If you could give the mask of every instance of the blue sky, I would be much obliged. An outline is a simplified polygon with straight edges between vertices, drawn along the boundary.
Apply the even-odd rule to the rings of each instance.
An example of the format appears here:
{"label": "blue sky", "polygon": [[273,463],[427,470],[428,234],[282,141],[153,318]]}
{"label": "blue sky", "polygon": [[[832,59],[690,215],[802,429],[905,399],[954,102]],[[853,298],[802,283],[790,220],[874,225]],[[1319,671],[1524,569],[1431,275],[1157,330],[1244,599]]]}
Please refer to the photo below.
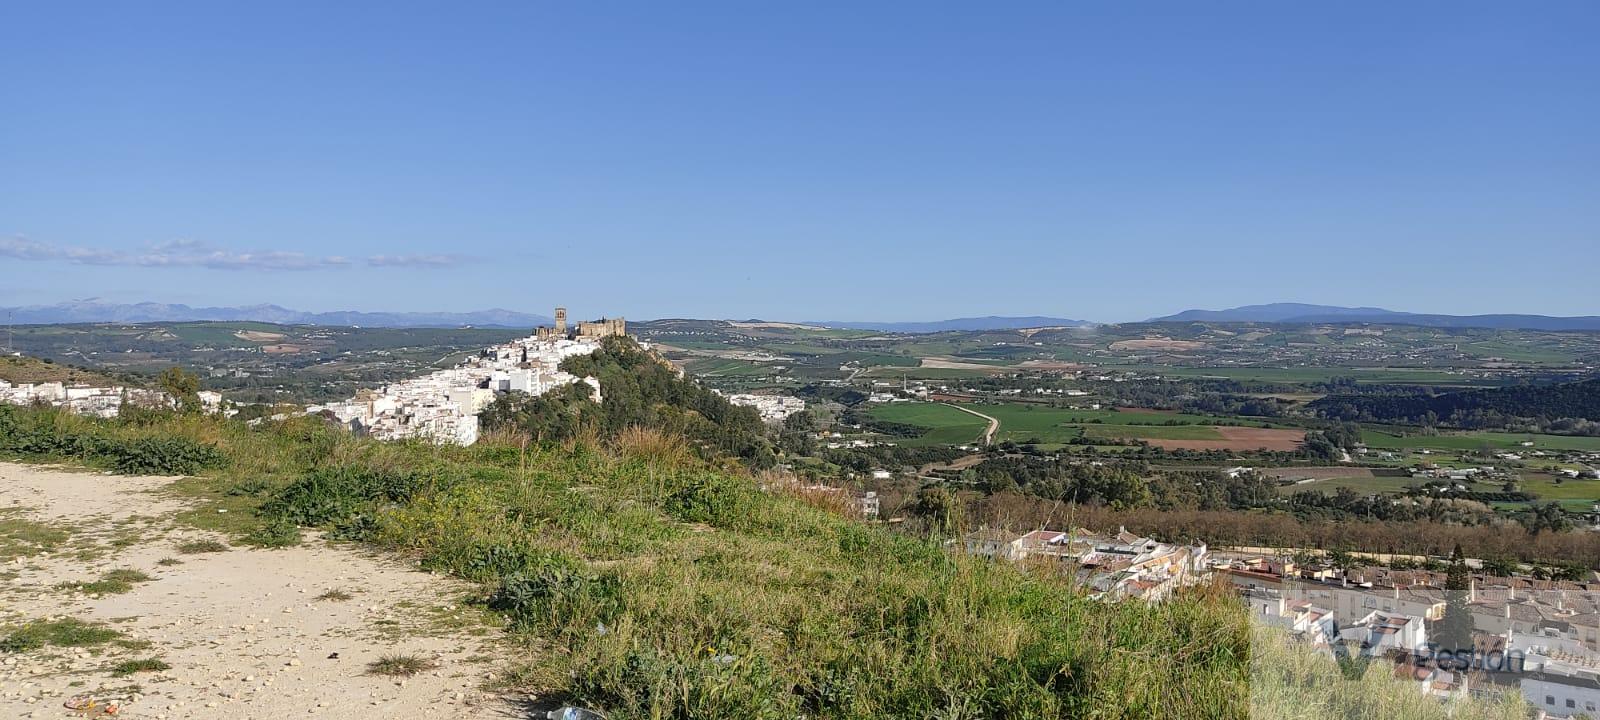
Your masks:
{"label": "blue sky", "polygon": [[1115,322],[1180,310],[1274,301],[1375,305],[1424,312],[1600,313],[1600,2],[921,3],[200,3],[12,4],[0,32],[0,306],[85,298],[218,305],[274,303],[305,310],[542,310],[563,302],[580,315],[894,320],[1033,313]]}

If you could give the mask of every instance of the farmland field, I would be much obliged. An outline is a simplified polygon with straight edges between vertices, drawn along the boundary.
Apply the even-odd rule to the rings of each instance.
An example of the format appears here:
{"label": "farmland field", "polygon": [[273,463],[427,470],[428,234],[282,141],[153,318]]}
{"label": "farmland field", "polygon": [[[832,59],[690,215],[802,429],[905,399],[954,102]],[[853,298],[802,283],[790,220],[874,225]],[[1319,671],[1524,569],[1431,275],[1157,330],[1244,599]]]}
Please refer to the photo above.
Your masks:
{"label": "farmland field", "polygon": [[[1000,420],[1000,429],[995,440],[1020,442],[1035,440],[1045,443],[1063,443],[1080,436],[1089,428],[1126,428],[1130,432],[1119,437],[1176,437],[1171,435],[1133,433],[1181,432],[1210,429],[1204,427],[1180,425],[1162,425],[1168,422],[1211,424],[1215,419],[1201,416],[1147,411],[1126,412],[1111,410],[1082,410],[1018,403],[1014,404],[977,404],[964,406]],[[1109,434],[1096,433],[1096,437],[1117,437]]]}
{"label": "farmland field", "polygon": [[[1203,416],[1153,411],[1082,410],[1016,403],[1012,404],[970,404],[961,406],[995,418],[1001,422],[995,442],[1036,442],[1048,445],[1064,444],[1085,436],[1103,439],[1145,439],[1156,445],[1209,449],[1293,449],[1303,436],[1299,431],[1216,425],[1217,419]],[[956,444],[971,442],[983,429],[984,423],[974,416],[932,403],[896,403],[873,408],[873,417],[932,428],[932,432],[906,444],[926,445],[942,442]]]}
{"label": "farmland field", "polygon": [[[1284,486],[1279,489],[1280,494],[1286,495],[1309,490],[1331,493],[1343,488],[1363,494],[1399,492],[1411,485],[1421,482],[1409,477],[1379,477],[1368,474],[1347,477],[1333,477],[1321,478]],[[1353,473],[1360,472],[1352,468]]]}
{"label": "farmland field", "polygon": [[1361,438],[1369,447],[1391,449],[1473,450],[1483,449],[1504,450],[1521,449],[1520,442],[1534,441],[1533,449],[1600,450],[1600,437],[1587,437],[1491,432],[1456,433],[1430,436],[1426,435],[1401,436],[1374,430],[1365,430]]}
{"label": "farmland field", "polygon": [[980,418],[952,407],[933,403],[907,403],[885,403],[874,406],[870,412],[873,417],[881,420],[909,424],[929,428],[928,432],[918,438],[894,438],[893,442],[907,446],[958,445],[976,442],[988,424]]}
{"label": "farmland field", "polygon": [[1545,473],[1525,473],[1523,477],[1523,489],[1538,496],[1543,500],[1576,501],[1585,509],[1592,503],[1600,502],[1600,480],[1592,479],[1576,479],[1564,478],[1558,483],[1556,477]]}

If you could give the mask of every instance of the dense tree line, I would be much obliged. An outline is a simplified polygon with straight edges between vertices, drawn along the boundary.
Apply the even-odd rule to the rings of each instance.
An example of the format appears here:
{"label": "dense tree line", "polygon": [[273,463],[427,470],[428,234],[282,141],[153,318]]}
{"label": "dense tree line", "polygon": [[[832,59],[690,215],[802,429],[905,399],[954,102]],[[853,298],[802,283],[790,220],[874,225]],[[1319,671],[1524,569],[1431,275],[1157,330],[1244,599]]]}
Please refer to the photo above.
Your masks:
{"label": "dense tree line", "polygon": [[1579,382],[1471,390],[1439,394],[1408,392],[1376,395],[1366,394],[1331,394],[1314,402],[1307,407],[1321,416],[1340,420],[1457,427],[1466,429],[1493,428],[1537,429],[1574,434],[1600,435],[1600,379]]}
{"label": "dense tree line", "polygon": [[[1477,497],[1436,497],[1420,489],[1408,496],[1371,495],[1343,488],[1331,493],[1309,490],[1287,493],[1278,479],[1257,472],[1226,473],[1215,470],[1157,470],[1138,460],[1098,461],[1071,456],[1055,457],[1022,453],[991,458],[951,479],[987,495],[1018,493],[1046,500],[1123,509],[1151,508],[1169,511],[1188,510],[1283,514],[1305,522],[1336,522],[1359,521],[1426,522],[1477,525],[1503,524],[1505,519]],[[1571,527],[1557,507],[1531,515],[1523,524],[1533,534],[1541,530],[1563,531]]]}
{"label": "dense tree line", "polygon": [[813,383],[802,387],[796,391],[795,395],[809,402],[831,402],[846,406],[854,406],[867,401],[868,395],[847,386],[829,385],[822,385]]}
{"label": "dense tree line", "polygon": [[971,508],[969,524],[1018,528],[1081,526],[1093,528],[1125,527],[1134,532],[1176,542],[1202,541],[1215,545],[1294,547],[1331,549],[1340,548],[1368,552],[1446,555],[1459,543],[1469,557],[1510,559],[1552,565],[1576,563],[1600,570],[1600,533],[1541,531],[1531,534],[1517,524],[1490,522],[1475,524],[1451,524],[1426,520],[1306,520],[1284,512],[1245,512],[1222,510],[1140,508],[1122,509],[1083,504],[1071,504],[1010,492],[979,498]]}
{"label": "dense tree line", "polygon": [[1318,429],[1307,431],[1300,450],[1311,459],[1321,461],[1337,461],[1343,458],[1344,452],[1354,449],[1362,440],[1360,426],[1354,423],[1342,422]]}
{"label": "dense tree line", "polygon": [[871,413],[856,407],[852,407],[845,410],[840,417],[840,424],[852,426],[859,426],[863,431],[899,438],[917,438],[929,432],[929,428],[918,425],[885,420],[874,417]]}
{"label": "dense tree line", "polygon": [[1201,380],[1124,382],[1118,383],[1096,383],[1092,389],[1096,396],[1113,404],[1134,407],[1171,410],[1200,414],[1269,417],[1282,417],[1293,403],[1276,398],[1259,396],[1271,393],[1286,393],[1299,391],[1294,386],[1272,383],[1261,383],[1222,379],[1214,380]]}
{"label": "dense tree line", "polygon": [[1053,458],[1027,455],[1007,455],[987,460],[971,470],[963,473],[962,478],[988,493],[997,493],[1015,489],[1038,497],[1073,502],[1104,504],[1116,507],[1144,507],[1153,503],[1152,492],[1138,463],[1101,463],[1069,462]]}
{"label": "dense tree line", "polygon": [[926,464],[948,462],[962,456],[966,452],[947,446],[912,447],[896,445],[877,445],[869,447],[822,449],[821,459],[854,472],[861,473],[876,469],[892,469],[908,467],[919,467]]}

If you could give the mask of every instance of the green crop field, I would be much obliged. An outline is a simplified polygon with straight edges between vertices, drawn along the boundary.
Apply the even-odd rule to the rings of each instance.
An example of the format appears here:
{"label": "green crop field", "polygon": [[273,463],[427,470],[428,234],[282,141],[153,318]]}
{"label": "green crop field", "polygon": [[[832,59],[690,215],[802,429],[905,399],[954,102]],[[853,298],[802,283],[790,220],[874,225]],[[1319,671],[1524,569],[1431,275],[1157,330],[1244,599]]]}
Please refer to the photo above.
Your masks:
{"label": "green crop field", "polygon": [[892,441],[905,446],[958,445],[977,442],[988,423],[982,419],[949,406],[932,403],[908,403],[886,403],[875,405],[870,411],[873,417],[886,421],[910,424],[930,428],[921,438],[896,438]]}
{"label": "green crop field", "polygon": [[756,376],[773,374],[774,370],[768,366],[747,361],[719,358],[697,358],[689,362],[690,369],[697,374],[703,376]]}
{"label": "green crop field", "polygon": [[[995,441],[1038,442],[1047,445],[1061,445],[1086,435],[1096,438],[1136,438],[1190,440],[1222,440],[1214,426],[1220,419],[1196,415],[1147,411],[1082,410],[1021,403],[1008,404],[969,404],[961,406],[996,419],[1001,423]],[[962,444],[974,441],[986,426],[983,420],[953,408],[933,403],[896,403],[875,406],[871,412],[876,418],[931,428],[929,433],[915,440],[897,441],[907,445]],[[1174,421],[1185,424],[1165,424]]]}
{"label": "green crop field", "polygon": [[[1113,438],[1221,439],[1210,426],[1217,419],[1200,416],[1174,413],[1104,410],[1082,410],[1021,403],[1008,404],[977,404],[963,406],[1000,420],[1000,428],[995,441],[1021,442],[1035,440],[1048,444],[1065,443],[1088,432],[1094,437]],[[1186,425],[1164,425],[1171,421],[1194,423]]]}
{"label": "green crop field", "polygon": [[1493,432],[1459,433],[1433,436],[1417,435],[1402,437],[1381,431],[1364,430],[1362,439],[1369,447],[1393,449],[1476,450],[1484,449],[1497,450],[1508,450],[1521,449],[1520,443],[1531,440],[1535,443],[1532,449],[1563,450],[1600,450],[1600,437],[1585,437]]}
{"label": "green crop field", "polygon": [[1366,476],[1362,477],[1326,478],[1279,487],[1279,494],[1291,495],[1297,492],[1311,490],[1327,493],[1333,493],[1342,488],[1346,488],[1362,494],[1400,492],[1410,485],[1422,482],[1410,477],[1381,477]]}
{"label": "green crop field", "polygon": [[1523,489],[1536,495],[1542,500],[1581,501],[1584,506],[1600,501],[1600,480],[1592,479],[1579,479],[1561,478],[1558,484],[1557,477],[1544,473],[1528,473],[1523,476]]}

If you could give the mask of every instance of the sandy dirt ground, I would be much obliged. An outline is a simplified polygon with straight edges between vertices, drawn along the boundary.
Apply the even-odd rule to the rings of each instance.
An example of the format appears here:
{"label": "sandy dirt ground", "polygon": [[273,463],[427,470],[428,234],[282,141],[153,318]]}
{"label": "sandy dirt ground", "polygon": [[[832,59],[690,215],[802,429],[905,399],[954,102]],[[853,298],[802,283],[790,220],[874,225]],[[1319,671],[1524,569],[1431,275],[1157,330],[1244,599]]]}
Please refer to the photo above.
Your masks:
{"label": "sandy dirt ground", "polygon": [[772,322],[768,321],[760,322],[746,322],[730,321],[728,325],[739,328],[769,328],[792,329],[815,330],[825,330],[825,327],[805,324],[785,322]]}
{"label": "sandy dirt ground", "polygon": [[[125,477],[0,462],[0,528],[11,522],[12,540],[0,535],[0,642],[27,623],[72,618],[120,632],[117,640],[88,647],[47,646],[15,653],[0,649],[0,718],[85,717],[64,705],[78,695],[119,704],[118,717],[137,718],[496,718],[527,717],[526,700],[484,690],[507,656],[492,618],[459,603],[466,589],[444,576],[432,575],[389,559],[310,536],[300,546],[274,550],[236,548],[202,553],[181,544],[225,538],[178,524],[173,516],[189,507],[184,498],[162,491],[172,478]],[[65,584],[94,581],[107,571],[124,568],[142,571],[152,578],[117,594],[88,594]],[[431,667],[408,677],[369,674],[369,662],[394,654],[415,657]],[[31,547],[15,538],[19,522],[58,531],[57,543]],[[115,676],[118,662],[156,657],[171,669]],[[347,599],[323,596],[331,590],[349,594]]]}
{"label": "sandy dirt ground", "polygon": [[269,332],[249,330],[241,330],[234,333],[235,337],[252,342],[271,342],[282,340],[286,337],[285,334]]}
{"label": "sandy dirt ground", "polygon": [[1180,340],[1161,337],[1148,337],[1143,339],[1124,340],[1111,343],[1108,349],[1115,350],[1175,350],[1180,351],[1201,349],[1207,346],[1204,342]]}
{"label": "sandy dirt ground", "polygon": [[1002,372],[1006,367],[963,361],[951,358],[933,357],[921,357],[920,362],[920,367],[934,369],[956,369],[975,370],[994,373]]}
{"label": "sandy dirt ground", "polygon": [[1043,371],[1070,372],[1084,369],[1089,366],[1077,363],[1049,360],[1032,359],[1020,362],[1016,367],[1026,369]]}
{"label": "sandy dirt ground", "polygon": [[1209,440],[1145,439],[1149,444],[1167,449],[1218,450],[1248,450],[1263,449],[1277,451],[1293,451],[1304,441],[1304,431],[1288,429],[1271,429],[1228,426],[1218,426],[1213,429],[1225,439],[1219,440]]}

